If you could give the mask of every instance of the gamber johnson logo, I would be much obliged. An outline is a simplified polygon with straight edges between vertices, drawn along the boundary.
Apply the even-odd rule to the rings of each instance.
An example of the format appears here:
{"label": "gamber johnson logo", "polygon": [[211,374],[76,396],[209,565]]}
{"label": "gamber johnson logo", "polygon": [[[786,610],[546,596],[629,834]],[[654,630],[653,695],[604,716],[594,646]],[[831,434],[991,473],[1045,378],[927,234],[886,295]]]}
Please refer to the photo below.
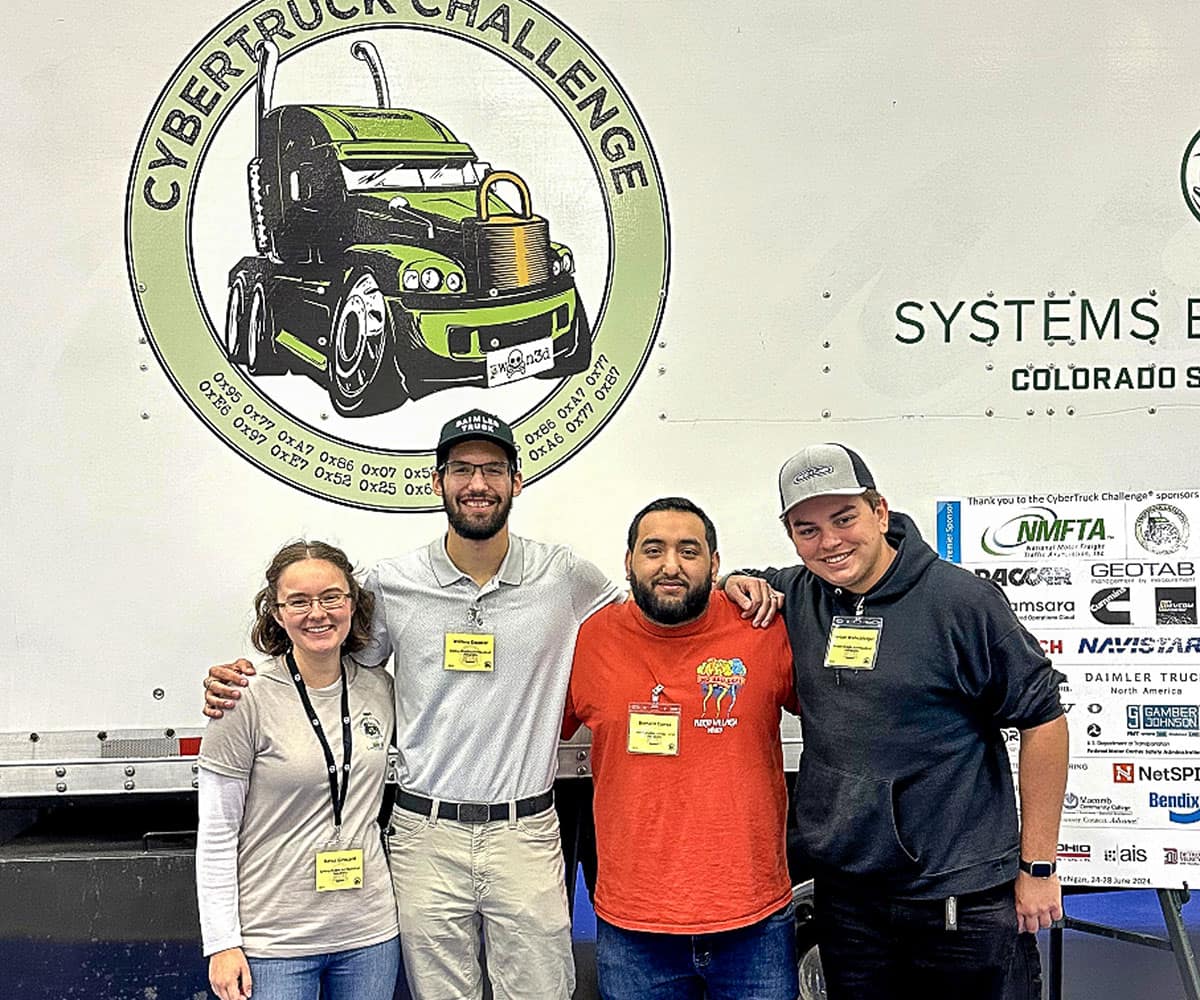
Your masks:
{"label": "gamber johnson logo", "polygon": [[548,11],[524,0],[471,4],[370,0],[341,4],[257,0],[229,17],[200,41],[163,89],[136,148],[127,197],[127,258],[135,302],[149,342],[178,391],[207,425],[235,451],[279,480],[340,503],[380,510],[428,510],[435,506],[430,480],[433,441],[445,420],[476,406],[496,412],[513,425],[527,481],[547,473],[583,448],[626,398],[645,366],[665,305],[670,254],[664,185],[645,128],[623,89],[588,45]]}

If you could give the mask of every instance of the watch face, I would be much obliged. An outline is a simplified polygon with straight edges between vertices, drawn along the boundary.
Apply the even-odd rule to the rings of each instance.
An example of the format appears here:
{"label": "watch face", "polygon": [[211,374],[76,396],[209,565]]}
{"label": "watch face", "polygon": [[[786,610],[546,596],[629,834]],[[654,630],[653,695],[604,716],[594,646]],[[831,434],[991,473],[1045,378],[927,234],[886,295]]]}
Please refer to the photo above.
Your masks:
{"label": "watch face", "polygon": [[1048,878],[1054,874],[1054,865],[1050,862],[1040,861],[1042,862],[1032,862],[1029,866],[1029,872],[1033,877],[1040,878]]}

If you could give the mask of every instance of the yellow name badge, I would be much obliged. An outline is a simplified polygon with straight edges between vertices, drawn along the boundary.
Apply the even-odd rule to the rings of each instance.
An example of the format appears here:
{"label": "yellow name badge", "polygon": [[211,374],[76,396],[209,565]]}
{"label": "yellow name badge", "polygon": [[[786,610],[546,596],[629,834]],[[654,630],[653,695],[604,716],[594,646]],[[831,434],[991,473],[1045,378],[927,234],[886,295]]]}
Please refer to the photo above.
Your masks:
{"label": "yellow name badge", "polygon": [[362,888],[364,876],[363,849],[344,849],[342,850],[318,851],[316,855],[316,891],[320,892]]}
{"label": "yellow name badge", "polygon": [[826,667],[839,669],[870,670],[874,668],[883,625],[882,617],[845,617],[835,616],[832,621],[825,663]]}
{"label": "yellow name badge", "polygon": [[632,703],[629,707],[628,740],[627,748],[629,753],[655,755],[678,755],[681,706],[674,704]]}
{"label": "yellow name badge", "polygon": [[443,669],[449,671],[482,672],[493,672],[494,666],[495,636],[488,633],[445,633],[445,640]]}

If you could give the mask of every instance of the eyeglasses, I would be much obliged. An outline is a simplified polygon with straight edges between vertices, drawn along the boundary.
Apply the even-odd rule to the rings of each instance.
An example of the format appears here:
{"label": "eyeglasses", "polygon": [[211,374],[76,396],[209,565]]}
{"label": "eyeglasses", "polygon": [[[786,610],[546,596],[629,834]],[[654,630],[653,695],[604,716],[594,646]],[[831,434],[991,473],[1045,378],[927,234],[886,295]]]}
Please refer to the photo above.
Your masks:
{"label": "eyeglasses", "polygon": [[350,596],[348,592],[330,591],[314,597],[295,595],[291,596],[284,602],[277,602],[276,607],[283,610],[292,615],[301,615],[309,613],[315,605],[319,604],[323,610],[331,611],[343,608]]}
{"label": "eyeglasses", "polygon": [[466,481],[473,478],[476,470],[480,470],[485,480],[493,481],[502,479],[508,476],[510,469],[509,463],[504,462],[473,463],[462,461],[451,461],[443,464],[439,471],[447,478]]}

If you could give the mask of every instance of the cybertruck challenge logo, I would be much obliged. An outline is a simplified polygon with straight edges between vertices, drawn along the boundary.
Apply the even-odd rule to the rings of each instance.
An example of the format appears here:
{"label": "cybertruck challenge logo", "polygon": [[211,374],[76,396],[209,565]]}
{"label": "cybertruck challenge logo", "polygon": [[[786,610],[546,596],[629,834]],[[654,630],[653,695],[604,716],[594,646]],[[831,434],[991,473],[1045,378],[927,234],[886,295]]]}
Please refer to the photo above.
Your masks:
{"label": "cybertruck challenge logo", "polygon": [[661,319],[668,279],[669,231],[663,182],[645,128],[623,89],[587,44],[548,12],[524,0],[475,3],[372,0],[342,4],[255,0],[208,33],[166,84],[146,124],[133,160],[126,206],[127,261],[136,304],[148,341],[182,397],[219,437],[258,467],[301,489],[342,503],[379,510],[427,510],[436,506],[431,483],[432,448],[442,422],[475,406],[498,413],[514,425],[527,481],[547,473],[583,448],[626,398],[643,369]]}

